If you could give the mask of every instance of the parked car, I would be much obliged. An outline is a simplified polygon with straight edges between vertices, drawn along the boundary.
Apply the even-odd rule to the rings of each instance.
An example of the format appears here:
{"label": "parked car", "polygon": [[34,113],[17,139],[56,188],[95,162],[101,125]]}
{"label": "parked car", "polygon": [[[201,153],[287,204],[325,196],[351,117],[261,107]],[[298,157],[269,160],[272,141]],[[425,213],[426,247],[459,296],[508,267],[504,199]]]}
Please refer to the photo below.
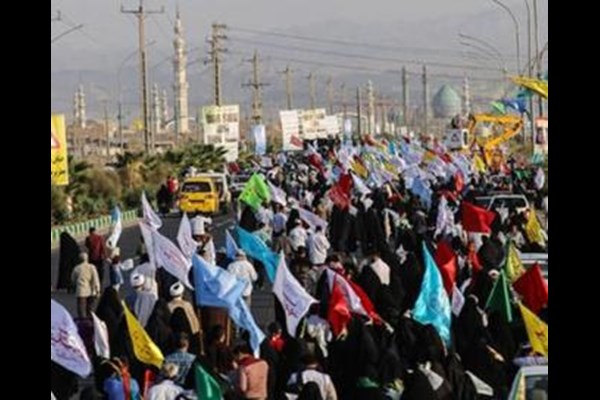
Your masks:
{"label": "parked car", "polygon": [[548,399],[548,365],[544,366],[529,366],[521,367],[514,379],[508,399],[509,400],[529,400]]}

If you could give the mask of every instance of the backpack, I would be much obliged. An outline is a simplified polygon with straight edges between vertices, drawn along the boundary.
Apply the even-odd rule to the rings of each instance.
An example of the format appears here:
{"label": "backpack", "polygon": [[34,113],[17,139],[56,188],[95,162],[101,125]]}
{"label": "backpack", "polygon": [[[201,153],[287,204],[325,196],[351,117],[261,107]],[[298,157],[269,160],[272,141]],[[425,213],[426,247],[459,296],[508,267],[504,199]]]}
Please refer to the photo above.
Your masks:
{"label": "backpack", "polygon": [[320,389],[317,383],[310,381],[305,384],[300,392],[299,396],[298,396],[297,400],[323,400]]}

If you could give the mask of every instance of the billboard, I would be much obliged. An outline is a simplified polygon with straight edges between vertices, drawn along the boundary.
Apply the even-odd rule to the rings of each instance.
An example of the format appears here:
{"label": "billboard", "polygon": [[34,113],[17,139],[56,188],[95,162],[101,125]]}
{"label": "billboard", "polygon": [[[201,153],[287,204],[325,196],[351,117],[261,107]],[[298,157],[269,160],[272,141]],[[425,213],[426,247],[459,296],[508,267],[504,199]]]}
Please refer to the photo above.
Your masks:
{"label": "billboard", "polygon": [[209,144],[221,146],[227,148],[227,154],[225,155],[226,161],[232,162],[238,159],[238,150],[240,138],[239,131],[240,114],[239,109],[239,105],[233,105],[215,106],[203,106],[200,113],[201,117],[201,124],[203,128],[203,144]]}
{"label": "billboard", "polygon": [[66,137],[65,117],[64,114],[51,114],[51,180],[52,184],[61,186],[68,185],[69,181],[68,168],[68,155]]}
{"label": "billboard", "polygon": [[284,151],[297,151],[303,149],[303,142],[300,130],[299,110],[288,110],[286,111],[280,111],[280,117],[282,129],[282,143]]}
{"label": "billboard", "polygon": [[327,131],[325,122],[326,116],[326,109],[313,109],[311,110],[299,110],[298,114],[299,116],[300,124],[301,138],[305,140],[326,139],[327,137]]}

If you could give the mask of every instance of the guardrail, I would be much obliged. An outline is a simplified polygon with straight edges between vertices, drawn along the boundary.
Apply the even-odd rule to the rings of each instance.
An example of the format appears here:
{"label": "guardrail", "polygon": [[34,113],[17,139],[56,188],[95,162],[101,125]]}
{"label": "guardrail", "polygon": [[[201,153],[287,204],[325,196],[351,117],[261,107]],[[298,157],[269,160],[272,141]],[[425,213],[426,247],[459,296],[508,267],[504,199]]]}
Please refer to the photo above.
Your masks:
{"label": "guardrail", "polygon": [[[63,231],[66,231],[74,237],[82,236],[87,234],[90,227],[94,227],[99,230],[101,230],[109,227],[111,223],[111,216],[103,216],[97,218],[81,222],[56,227],[51,229],[51,245],[59,241],[60,235]],[[135,209],[122,212],[122,219],[123,223],[136,219],[138,211]]]}

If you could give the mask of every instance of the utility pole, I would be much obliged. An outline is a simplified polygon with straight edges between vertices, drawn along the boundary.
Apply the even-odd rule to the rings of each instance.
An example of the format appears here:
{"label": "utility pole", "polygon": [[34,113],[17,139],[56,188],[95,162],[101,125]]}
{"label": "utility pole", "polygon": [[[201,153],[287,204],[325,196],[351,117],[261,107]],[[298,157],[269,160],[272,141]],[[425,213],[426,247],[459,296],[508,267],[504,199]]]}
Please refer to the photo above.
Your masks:
{"label": "utility pole", "polygon": [[208,41],[211,47],[209,53],[210,59],[204,63],[207,64],[213,64],[214,72],[214,102],[216,106],[222,106],[221,76],[221,63],[222,61],[221,54],[227,52],[227,49],[221,47],[221,40],[227,39],[227,36],[221,32],[228,27],[224,24],[212,23],[212,32],[211,37]]}
{"label": "utility pole", "polygon": [[369,80],[367,83],[367,100],[368,104],[367,113],[367,134],[374,135],[375,123],[375,96],[372,81]]}
{"label": "utility pole", "polygon": [[361,86],[357,87],[356,98],[357,114],[358,124],[358,133],[359,137],[362,137],[362,131],[361,110],[361,100],[360,91],[360,87]]}
{"label": "utility pole", "polygon": [[316,92],[315,79],[315,75],[311,72],[310,72],[307,78],[309,82],[309,89],[310,103],[310,107],[313,111],[316,107]]}
{"label": "utility pole", "polygon": [[333,111],[334,93],[332,77],[330,76],[329,76],[326,83],[327,87],[327,95],[328,109],[328,113],[329,115],[333,115]]}
{"label": "utility pole", "polygon": [[120,100],[118,103],[118,116],[117,114],[118,126],[119,146],[122,154],[124,151],[123,128],[123,124],[122,122],[123,118],[122,113],[122,103]]}
{"label": "utility pole", "polygon": [[285,88],[286,94],[287,108],[288,110],[292,110],[293,106],[293,100],[292,102],[293,92],[293,85],[292,76],[293,70],[290,69],[289,65],[287,65],[285,70],[279,72],[285,75]]}
{"label": "utility pole", "polygon": [[347,105],[345,97],[345,90],[346,86],[345,83],[342,83],[340,87],[340,91],[341,101],[343,109],[343,115],[344,121],[346,120],[347,116]]}
{"label": "utility pole", "polygon": [[107,105],[108,101],[106,99],[102,101],[103,105],[104,113],[104,126],[106,138],[106,153],[107,161],[110,161],[110,136],[109,129],[108,110]]}
{"label": "utility pole", "polygon": [[144,7],[143,0],[139,0],[139,6],[137,10],[125,10],[123,6],[121,8],[121,12],[127,14],[134,14],[138,20],[139,55],[141,75],[141,93],[142,119],[144,139],[145,153],[149,154],[155,150],[150,147],[148,101],[147,63],[145,40],[145,19],[148,14],[159,14],[164,13],[164,6],[160,11],[146,10]]}
{"label": "utility pole", "polygon": [[259,75],[259,60],[257,51],[255,49],[253,57],[251,60],[245,60],[252,63],[253,69],[253,73],[252,80],[246,84],[243,84],[242,87],[251,87],[253,92],[252,107],[252,119],[255,125],[258,125],[262,123],[262,87],[268,86],[268,83],[264,83],[260,82]]}
{"label": "utility pole", "polygon": [[[537,79],[542,79],[542,56],[539,49],[538,11],[537,0],[533,0],[534,27],[535,55],[536,53],[536,71]],[[538,95],[538,104],[539,116],[541,117],[544,115],[543,98]]]}
{"label": "utility pole", "polygon": [[427,134],[428,128],[428,116],[429,112],[428,101],[429,96],[428,95],[428,85],[427,72],[426,65],[423,65],[423,128],[424,134]]}
{"label": "utility pole", "polygon": [[406,67],[402,66],[402,98],[403,102],[402,107],[403,117],[403,121],[404,125],[408,127],[408,117],[409,101],[409,97],[408,80]]}

